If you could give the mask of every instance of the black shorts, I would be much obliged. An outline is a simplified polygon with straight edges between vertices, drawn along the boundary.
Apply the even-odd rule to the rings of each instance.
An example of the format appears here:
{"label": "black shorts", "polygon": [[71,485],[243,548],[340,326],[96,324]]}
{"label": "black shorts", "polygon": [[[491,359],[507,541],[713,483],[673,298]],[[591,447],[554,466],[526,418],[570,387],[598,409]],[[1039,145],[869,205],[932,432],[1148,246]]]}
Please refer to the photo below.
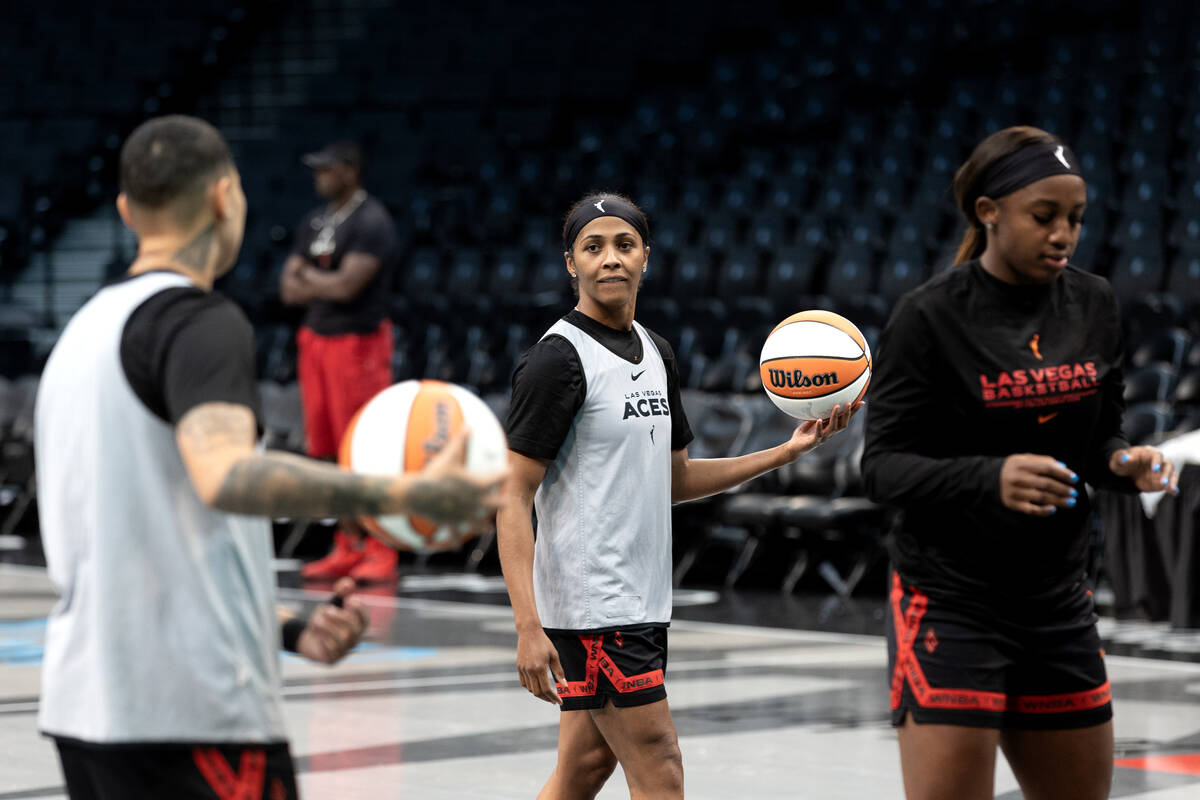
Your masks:
{"label": "black shorts", "polygon": [[1111,695],[1090,592],[1081,586],[1067,608],[1049,611],[1044,624],[1029,626],[936,602],[917,588],[907,585],[892,571],[887,630],[892,724],[901,726],[907,713],[917,722],[978,727],[1052,730],[1090,727],[1112,719]]}
{"label": "black shorts", "polygon": [[103,746],[56,738],[68,795],[73,800],[241,800],[295,800],[298,796],[292,760],[287,743],[267,744],[157,745]]}
{"label": "black shorts", "polygon": [[556,647],[567,683],[555,685],[563,703],[560,707],[562,711],[603,708],[609,700],[616,707],[628,707],[646,705],[666,698],[664,679],[667,657],[667,628],[643,626],[599,633],[583,633],[546,630],[547,634]]}

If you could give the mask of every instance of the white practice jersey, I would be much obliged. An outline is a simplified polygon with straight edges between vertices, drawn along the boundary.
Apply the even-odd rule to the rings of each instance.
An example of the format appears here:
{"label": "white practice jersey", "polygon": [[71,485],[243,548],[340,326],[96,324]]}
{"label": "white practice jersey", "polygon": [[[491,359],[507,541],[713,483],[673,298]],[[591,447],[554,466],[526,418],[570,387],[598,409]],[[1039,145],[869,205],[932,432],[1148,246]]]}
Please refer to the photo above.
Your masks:
{"label": "white practice jersey", "polygon": [[45,733],[97,743],[188,741],[268,742],[284,740],[271,537],[268,520],[217,512],[203,504],[193,489],[177,447],[174,428],[145,407],[128,383],[119,353],[123,329],[134,310],[159,291],[192,285],[184,276],[168,273],[149,273],[103,289],[71,319],[48,361],[39,388],[34,420],[41,528],[50,575],[62,595],[48,620],[39,724]]}
{"label": "white practice jersey", "polygon": [[671,617],[671,409],[668,403],[668,377],[661,354],[642,325],[633,323],[646,357],[637,365],[613,353],[588,333],[563,319],[544,334],[562,336],[574,347],[581,362],[586,384],[586,397],[555,460],[550,465],[534,499],[537,524],[534,565],[535,599],[543,627],[564,630],[592,630],[632,625],[668,624]]}

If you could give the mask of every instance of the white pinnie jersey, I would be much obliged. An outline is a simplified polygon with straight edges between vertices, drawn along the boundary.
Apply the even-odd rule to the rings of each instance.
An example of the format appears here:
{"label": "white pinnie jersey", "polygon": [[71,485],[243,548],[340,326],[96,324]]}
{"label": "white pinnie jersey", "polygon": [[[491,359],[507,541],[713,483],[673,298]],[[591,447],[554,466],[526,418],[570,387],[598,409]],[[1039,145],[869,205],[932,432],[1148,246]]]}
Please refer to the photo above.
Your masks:
{"label": "white pinnie jersey", "polygon": [[72,318],[50,356],[39,387],[34,419],[41,530],[49,572],[62,596],[50,616],[46,637],[39,724],[44,733],[99,743],[182,741],[268,742],[284,740],[272,558],[272,538],[267,520],[216,512],[202,503],[192,487],[177,447],[173,427],[146,409],[127,381],[118,349],[131,313],[158,291],[192,285],[183,275],[150,273],[103,289]]}
{"label": "white pinnie jersey", "polygon": [[534,497],[538,525],[534,561],[535,599],[543,627],[570,630],[592,630],[628,625],[669,623],[671,616],[671,422],[666,371],[660,352],[644,329],[636,321],[633,326],[642,343],[643,362],[636,364],[615,354],[582,329],[561,319],[545,335],[561,335],[575,347],[585,377],[586,395],[563,444]]}

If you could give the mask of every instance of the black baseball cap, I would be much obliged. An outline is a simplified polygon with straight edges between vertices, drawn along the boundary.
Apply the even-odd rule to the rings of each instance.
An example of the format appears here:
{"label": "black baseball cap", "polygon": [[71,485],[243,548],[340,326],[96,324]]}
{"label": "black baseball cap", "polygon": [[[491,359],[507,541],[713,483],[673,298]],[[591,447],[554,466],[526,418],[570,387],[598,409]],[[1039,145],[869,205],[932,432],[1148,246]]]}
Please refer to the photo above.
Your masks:
{"label": "black baseball cap", "polygon": [[339,141],[327,145],[319,151],[306,154],[301,159],[302,163],[311,168],[315,169],[328,167],[338,163],[357,168],[361,168],[363,159],[361,149],[356,143],[348,141]]}

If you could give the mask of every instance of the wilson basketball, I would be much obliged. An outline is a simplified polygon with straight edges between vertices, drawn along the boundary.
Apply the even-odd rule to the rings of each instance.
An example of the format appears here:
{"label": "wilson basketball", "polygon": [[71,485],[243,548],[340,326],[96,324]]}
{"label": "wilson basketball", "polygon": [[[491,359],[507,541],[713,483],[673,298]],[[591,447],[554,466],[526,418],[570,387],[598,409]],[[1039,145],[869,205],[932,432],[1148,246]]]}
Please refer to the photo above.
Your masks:
{"label": "wilson basketball", "polygon": [[840,315],[826,311],[814,310],[797,313],[782,321],[767,337],[760,354],[760,376],[767,395],[785,413],[802,420],[829,418],[835,405],[852,403],[863,398],[870,380],[872,364],[869,346],[856,326]]}
{"label": "wilson basketball", "polygon": [[[361,409],[347,428],[340,446],[339,461],[344,468],[363,474],[390,474],[420,471],[465,424],[471,431],[466,448],[465,465],[469,471],[484,474],[495,472],[507,466],[508,451],[506,439],[500,422],[481,399],[463,387],[435,380],[407,380],[381,391]],[[384,515],[360,520],[374,535],[400,548],[415,551],[434,550],[456,545],[459,537],[449,528],[416,516]]]}

